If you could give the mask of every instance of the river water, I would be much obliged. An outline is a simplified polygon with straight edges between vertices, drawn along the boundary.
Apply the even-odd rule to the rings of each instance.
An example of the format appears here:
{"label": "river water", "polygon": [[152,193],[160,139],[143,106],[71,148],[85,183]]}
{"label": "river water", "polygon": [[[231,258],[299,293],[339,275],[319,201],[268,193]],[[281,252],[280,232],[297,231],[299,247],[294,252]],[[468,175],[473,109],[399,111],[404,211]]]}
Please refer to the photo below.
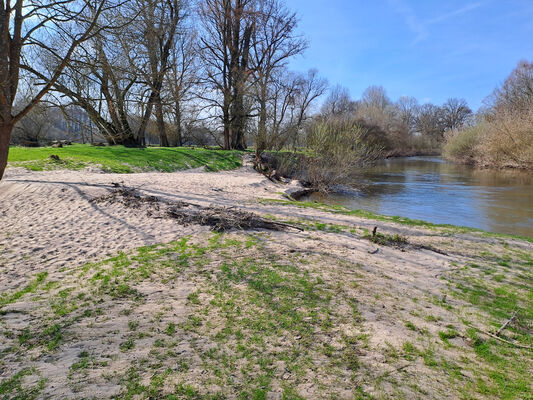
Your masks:
{"label": "river water", "polygon": [[533,237],[533,171],[479,169],[469,166],[450,163],[439,157],[410,157],[384,160],[377,165],[360,172],[354,185],[361,188],[354,192],[322,194],[316,193],[306,198],[329,204],[341,205],[351,209],[360,209],[391,216],[400,216],[437,223],[465,226],[501,233],[506,233]]}

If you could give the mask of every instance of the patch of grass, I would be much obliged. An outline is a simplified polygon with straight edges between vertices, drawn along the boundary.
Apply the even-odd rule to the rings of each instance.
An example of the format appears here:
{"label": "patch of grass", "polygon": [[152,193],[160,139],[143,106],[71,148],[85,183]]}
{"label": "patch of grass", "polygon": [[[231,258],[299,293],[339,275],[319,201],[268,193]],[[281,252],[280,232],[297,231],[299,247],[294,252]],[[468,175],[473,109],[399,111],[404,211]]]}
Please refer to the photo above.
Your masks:
{"label": "patch of grass", "polygon": [[393,235],[383,234],[378,232],[374,235],[365,235],[364,237],[374,243],[387,246],[403,246],[408,244],[407,238],[398,234]]}
{"label": "patch of grass", "polygon": [[4,293],[0,295],[0,308],[1,308],[8,304],[16,302],[18,300],[26,294],[35,292],[39,285],[43,283],[48,275],[48,272],[42,272],[37,274],[35,279],[22,289],[11,294],[4,294]]}
{"label": "patch of grass", "polygon": [[[234,169],[242,165],[242,152],[234,151],[211,150],[200,148],[128,148],[121,146],[96,147],[88,145],[75,144],[61,148],[44,147],[38,148],[11,147],[8,160],[11,166],[21,166],[36,171],[61,168],[78,170],[90,165],[100,166],[105,172],[120,173],[127,173],[149,171],[171,172],[205,166],[207,171],[214,171]],[[50,158],[51,155],[57,155],[59,160]]]}
{"label": "patch of grass", "polygon": [[61,324],[56,323],[49,326],[43,330],[42,335],[42,340],[46,341],[46,346],[48,350],[55,350],[61,343],[63,339],[63,334]]}
{"label": "patch of grass", "polygon": [[173,323],[169,323],[165,331],[167,335],[172,336],[175,334],[176,330],[176,325]]}
{"label": "patch of grass", "polygon": [[299,208],[311,208],[335,214],[348,215],[372,220],[388,222],[394,222],[402,225],[423,227],[434,230],[439,230],[450,233],[467,233],[469,232],[482,234],[483,236],[501,238],[512,238],[522,240],[533,243],[533,238],[524,236],[487,232],[479,229],[461,226],[457,226],[449,224],[439,224],[398,216],[390,216],[382,215],[359,209],[355,210],[351,210],[341,206],[335,205],[327,205],[322,203],[306,201],[295,201],[279,199],[259,199],[259,203],[270,204],[274,204],[290,206],[295,206]]}
{"label": "patch of grass", "polygon": [[451,339],[455,338],[459,336],[459,332],[452,326],[448,326],[448,327],[446,331],[439,331],[439,336],[444,343],[449,344],[449,339]]}
{"label": "patch of grass", "polygon": [[134,348],[135,347],[135,343],[133,338],[130,337],[124,342],[119,345],[121,351],[125,352]]}
{"label": "patch of grass", "polygon": [[139,323],[138,321],[130,321],[128,322],[128,326],[130,330],[131,331],[136,331],[138,327]]}
{"label": "patch of grass", "polygon": [[416,331],[418,330],[416,326],[410,321],[405,321],[405,325],[409,330]]}
{"label": "patch of grass", "polygon": [[0,397],[3,399],[21,399],[29,400],[38,398],[39,394],[45,387],[46,383],[46,379],[38,379],[36,384],[30,385],[29,387],[23,386],[24,378],[29,376],[36,375],[36,370],[33,368],[27,368],[19,371],[9,378],[0,381]]}

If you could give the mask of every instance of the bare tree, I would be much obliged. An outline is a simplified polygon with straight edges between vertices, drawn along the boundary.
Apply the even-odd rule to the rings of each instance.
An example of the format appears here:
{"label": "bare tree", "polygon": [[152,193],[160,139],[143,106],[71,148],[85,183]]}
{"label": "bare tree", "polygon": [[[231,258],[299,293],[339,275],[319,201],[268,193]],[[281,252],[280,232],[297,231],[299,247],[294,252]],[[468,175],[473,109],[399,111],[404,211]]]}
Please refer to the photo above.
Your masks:
{"label": "bare tree", "polygon": [[60,95],[56,103],[59,107],[65,105],[66,98],[70,100],[71,104],[84,109],[102,136],[111,144],[136,145],[136,137],[130,122],[129,102],[134,88],[138,81],[137,70],[130,68],[132,51],[129,45],[131,34],[124,29],[124,21],[131,21],[131,16],[127,15],[126,7],[121,8],[117,7],[110,12],[103,13],[101,19],[103,25],[121,27],[110,30],[101,30],[89,40],[79,46],[71,58],[62,75],[54,84],[52,90]]}
{"label": "bare tree", "polygon": [[468,119],[472,114],[472,110],[468,106],[466,100],[462,99],[451,98],[446,101],[442,107],[442,120],[445,130],[454,130],[458,129],[464,125]]}
{"label": "bare tree", "polygon": [[[187,123],[192,124],[191,117],[196,109],[193,90],[196,86],[198,65],[195,52],[196,42],[196,35],[193,33],[192,28],[188,28],[188,33],[180,32],[177,39],[176,44],[171,51],[169,67],[164,88],[167,92],[168,102],[168,109],[167,114],[169,114],[174,126],[174,130],[169,138],[170,144],[173,145],[183,146],[184,140],[183,126]],[[189,110],[189,121],[185,121],[184,114],[187,107]]]}
{"label": "bare tree", "polygon": [[526,113],[533,109],[533,62],[522,60],[512,72],[502,85],[496,89],[486,101],[487,105],[496,113]]}
{"label": "bare tree", "polygon": [[[12,6],[11,0],[0,0],[0,179],[2,178],[7,162],[10,138],[15,124],[31,111],[47,93],[58,79],[78,46],[90,38],[97,28],[98,19],[105,8],[111,6],[108,0],[101,0],[96,9],[90,7],[90,0],[68,0],[43,2],[36,0],[25,1],[16,0]],[[22,110],[14,112],[14,107],[22,75],[36,70],[27,61],[35,62],[29,56],[37,47],[47,52],[50,62],[54,66],[51,73],[41,83],[41,88]],[[47,40],[50,36],[54,36],[56,43]],[[65,46],[56,46],[60,42]],[[65,49],[62,53],[59,48]]]}
{"label": "bare tree", "polygon": [[332,88],[321,109],[321,114],[326,117],[344,115],[355,112],[355,102],[351,98],[348,89],[340,85],[336,85],[336,86]]}
{"label": "bare tree", "polygon": [[396,103],[397,108],[399,117],[401,122],[405,127],[408,132],[411,133],[415,130],[416,122],[419,106],[418,102],[415,97],[403,96],[398,99]]}
{"label": "bare tree", "polygon": [[364,92],[362,96],[362,102],[366,105],[383,111],[388,106],[392,103],[391,102],[386,93],[385,89],[381,86],[369,86]]}
{"label": "bare tree", "polygon": [[432,104],[428,103],[420,107],[416,123],[417,131],[421,134],[436,142],[440,142],[443,140],[444,130],[445,130],[442,117],[443,113],[441,108]]}
{"label": "bare tree", "polygon": [[200,39],[200,57],[205,69],[202,80],[210,96],[202,97],[214,111],[222,123],[223,131],[223,148],[228,149],[245,149],[245,130],[247,116],[244,97],[249,87],[251,73],[250,68],[250,51],[253,46],[252,39],[256,30],[256,0],[205,0],[200,7],[200,17],[202,28]]}
{"label": "bare tree", "polygon": [[[48,128],[50,119],[46,108],[42,103],[38,104],[16,124],[12,134],[12,143],[30,147],[36,147],[45,140],[45,132]],[[22,103],[27,105],[27,102]]]}
{"label": "bare tree", "polygon": [[144,141],[145,130],[154,107],[155,111],[160,145],[165,147],[169,146],[164,119],[164,112],[161,92],[162,92],[165,77],[168,71],[168,65],[172,50],[175,45],[178,26],[183,17],[181,0],[137,0],[140,11],[140,22],[142,26],[140,31],[142,48],[147,60],[145,68],[140,69],[151,91],[139,131],[138,136],[140,141]]}
{"label": "bare tree", "polygon": [[[289,58],[302,53],[307,46],[306,42],[294,32],[297,25],[296,14],[289,11],[277,0],[263,0],[261,5],[256,24],[256,36],[253,45],[253,68],[259,117],[257,130],[256,149],[257,154],[261,154],[267,147],[267,134],[268,106],[269,100],[273,100],[276,111],[280,97],[280,89],[285,88],[284,100],[281,105],[280,114],[274,116],[273,126],[276,133],[275,138],[279,135],[280,121],[284,120],[288,105],[287,101],[293,96],[294,86],[290,80],[284,85],[280,85],[279,77],[283,75],[288,78],[287,74],[277,74],[277,72],[285,67]],[[269,93],[272,86],[274,93]]]}

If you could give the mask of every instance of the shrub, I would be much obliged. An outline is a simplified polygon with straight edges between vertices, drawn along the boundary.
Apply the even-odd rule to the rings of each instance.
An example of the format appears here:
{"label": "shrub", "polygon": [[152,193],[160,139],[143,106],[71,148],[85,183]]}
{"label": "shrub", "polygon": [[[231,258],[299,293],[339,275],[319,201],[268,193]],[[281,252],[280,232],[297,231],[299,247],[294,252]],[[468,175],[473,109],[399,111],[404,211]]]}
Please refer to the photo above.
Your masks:
{"label": "shrub", "polygon": [[307,147],[310,154],[307,160],[305,168],[307,179],[313,186],[321,190],[326,190],[335,185],[349,183],[358,167],[382,157],[383,149],[378,138],[370,132],[366,131],[357,120],[346,118],[332,118],[325,120],[318,121],[312,125],[307,138]]}
{"label": "shrub", "polygon": [[474,163],[476,155],[478,151],[478,147],[483,130],[487,128],[485,124],[480,124],[466,129],[462,131],[453,131],[448,134],[443,150],[445,157],[455,160],[468,163]]}

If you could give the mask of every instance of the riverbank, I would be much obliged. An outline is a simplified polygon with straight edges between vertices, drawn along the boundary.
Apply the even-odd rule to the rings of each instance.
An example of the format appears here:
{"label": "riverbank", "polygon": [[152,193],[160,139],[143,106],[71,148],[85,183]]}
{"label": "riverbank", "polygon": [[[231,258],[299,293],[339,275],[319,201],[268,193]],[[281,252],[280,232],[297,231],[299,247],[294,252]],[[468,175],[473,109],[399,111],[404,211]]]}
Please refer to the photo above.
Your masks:
{"label": "riverbank", "polygon": [[[10,167],[0,185],[0,293],[0,394],[63,398],[158,397],[173,394],[180,398],[310,398],[526,398],[531,396],[531,333],[533,317],[530,290],[533,244],[527,240],[342,210],[310,203],[292,203],[282,197],[288,186],[272,182],[247,167],[232,171],[207,173],[196,170],[171,173],[105,174],[82,171],[33,172]],[[281,230],[253,230],[212,233],[208,224],[178,222],[161,212],[169,206],[181,209],[225,207],[253,213],[287,226]],[[135,188],[139,201],[109,201],[108,193],[124,187]],[[496,335],[508,319],[510,323]]]}
{"label": "riverbank", "polygon": [[360,171],[353,181],[359,185],[359,189],[351,192],[322,194],[316,193],[303,199],[335,205],[339,205],[355,210],[359,209],[386,215],[397,215],[442,224],[466,225],[470,227],[489,231],[526,236],[533,236],[533,176],[525,171],[484,169],[449,162],[439,157],[414,157],[389,159]]}

